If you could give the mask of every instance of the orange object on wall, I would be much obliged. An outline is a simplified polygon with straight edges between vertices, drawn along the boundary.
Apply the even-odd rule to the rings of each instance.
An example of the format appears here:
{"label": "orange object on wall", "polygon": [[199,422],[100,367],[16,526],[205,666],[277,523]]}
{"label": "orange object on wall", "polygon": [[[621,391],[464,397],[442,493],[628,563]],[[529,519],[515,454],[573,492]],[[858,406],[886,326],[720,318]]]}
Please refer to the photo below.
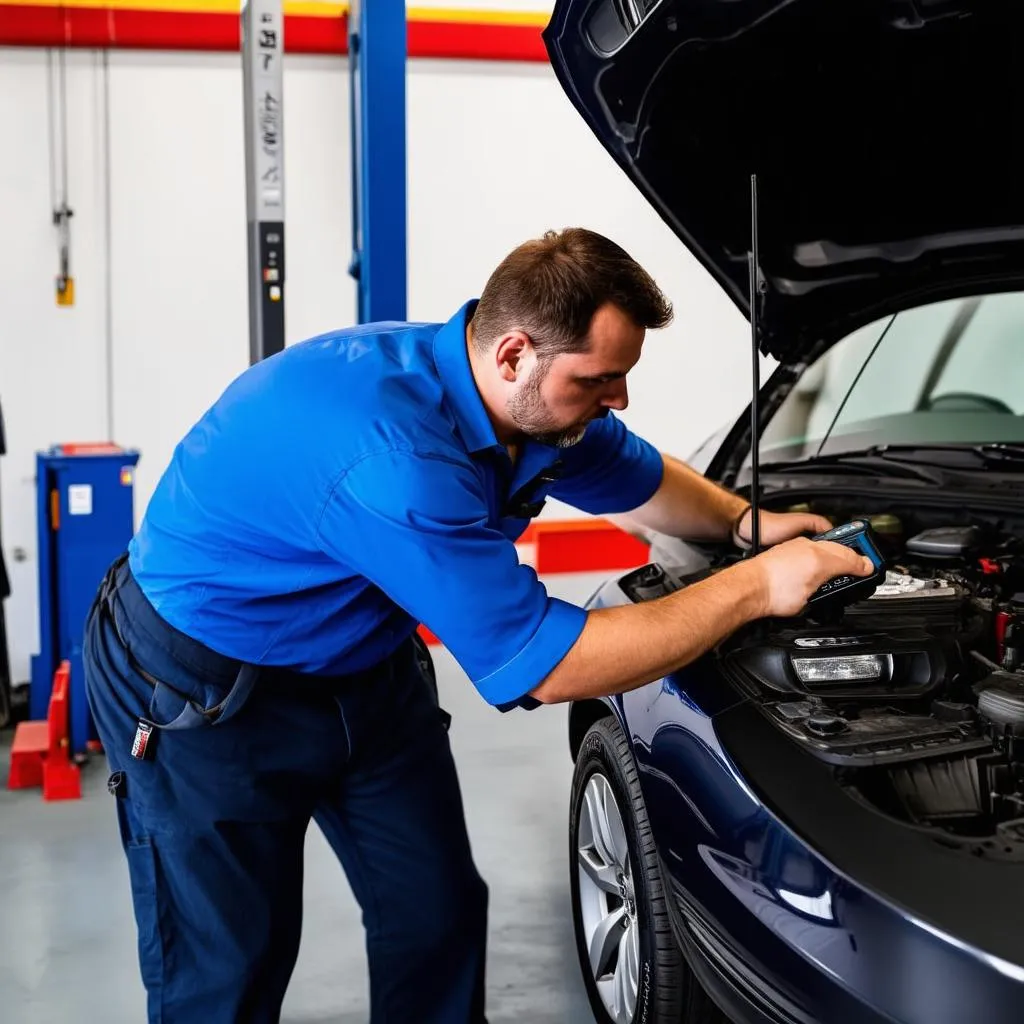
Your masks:
{"label": "orange object on wall", "polygon": [[577,572],[634,568],[644,564],[648,559],[649,545],[607,521],[595,519],[576,521],[541,520],[532,524],[536,548],[535,567],[538,574]]}

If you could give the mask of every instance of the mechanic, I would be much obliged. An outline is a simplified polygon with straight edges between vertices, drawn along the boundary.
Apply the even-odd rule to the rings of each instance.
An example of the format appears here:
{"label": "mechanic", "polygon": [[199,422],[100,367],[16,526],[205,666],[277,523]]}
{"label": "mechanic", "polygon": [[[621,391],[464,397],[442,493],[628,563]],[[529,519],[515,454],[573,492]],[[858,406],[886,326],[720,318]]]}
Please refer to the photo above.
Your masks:
{"label": "mechanic", "polygon": [[841,573],[866,574],[871,566],[848,548],[802,537],[831,525],[817,516],[761,513],[765,551],[680,592],[646,604],[590,612],[549,596],[533,570],[519,564],[514,542],[548,494],[594,514],[627,513],[645,527],[676,536],[744,542],[751,529],[745,503],[633,434],[612,414],[627,406],[626,376],[639,359],[646,331],[669,324],[672,308],[649,275],[612,241],[585,229],[568,229],[518,246],[494,271],[480,296],[443,325],[385,323],[342,330],[298,344],[244,371],[179,443],[127,551],[109,570],[86,625],[85,660],[89,699],[107,757],[136,916],[139,958],[151,1022],[276,1022],[300,942],[304,836],[313,818],[338,856],[364,912],[373,1024],[476,1024],[483,1021],[487,888],[474,866],[444,714],[416,656],[414,629],[422,622],[446,644],[485,700],[503,711],[626,691],[683,666],[750,619],[796,613],[822,582]]}

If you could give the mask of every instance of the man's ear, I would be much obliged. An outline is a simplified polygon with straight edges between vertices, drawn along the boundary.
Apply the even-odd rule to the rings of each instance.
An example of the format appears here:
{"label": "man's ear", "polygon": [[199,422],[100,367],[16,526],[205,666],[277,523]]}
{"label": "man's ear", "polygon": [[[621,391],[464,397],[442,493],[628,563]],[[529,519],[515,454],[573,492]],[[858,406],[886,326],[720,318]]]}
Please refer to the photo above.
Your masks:
{"label": "man's ear", "polygon": [[528,335],[519,329],[504,333],[499,339],[494,350],[495,364],[502,379],[510,383],[515,382],[524,368],[524,357],[528,357],[532,351],[532,344]]}

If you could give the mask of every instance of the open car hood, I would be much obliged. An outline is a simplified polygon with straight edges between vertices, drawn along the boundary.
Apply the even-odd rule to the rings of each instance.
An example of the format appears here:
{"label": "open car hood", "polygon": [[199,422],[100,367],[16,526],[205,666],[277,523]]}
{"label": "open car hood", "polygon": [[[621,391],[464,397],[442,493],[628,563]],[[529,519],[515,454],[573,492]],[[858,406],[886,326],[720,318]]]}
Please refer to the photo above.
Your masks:
{"label": "open car hood", "polygon": [[558,0],[544,40],[561,85],[602,143],[692,253],[749,317],[750,177],[758,175],[760,265],[766,287],[759,317],[761,349],[788,363],[888,312],[929,301],[1024,285],[1024,156],[1020,155],[1017,124],[1024,105],[1024,3],[1007,0]]}

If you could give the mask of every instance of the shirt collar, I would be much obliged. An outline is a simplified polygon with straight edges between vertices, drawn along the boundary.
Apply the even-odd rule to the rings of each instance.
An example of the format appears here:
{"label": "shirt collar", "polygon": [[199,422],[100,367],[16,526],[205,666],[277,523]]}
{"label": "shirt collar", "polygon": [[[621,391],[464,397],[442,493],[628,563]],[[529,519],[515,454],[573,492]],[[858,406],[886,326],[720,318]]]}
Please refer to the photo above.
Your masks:
{"label": "shirt collar", "polygon": [[442,325],[435,335],[433,346],[434,361],[444,390],[454,413],[460,433],[469,452],[472,453],[499,446],[493,427],[475,383],[470,365],[466,341],[466,327],[478,300],[470,300],[446,323]]}

